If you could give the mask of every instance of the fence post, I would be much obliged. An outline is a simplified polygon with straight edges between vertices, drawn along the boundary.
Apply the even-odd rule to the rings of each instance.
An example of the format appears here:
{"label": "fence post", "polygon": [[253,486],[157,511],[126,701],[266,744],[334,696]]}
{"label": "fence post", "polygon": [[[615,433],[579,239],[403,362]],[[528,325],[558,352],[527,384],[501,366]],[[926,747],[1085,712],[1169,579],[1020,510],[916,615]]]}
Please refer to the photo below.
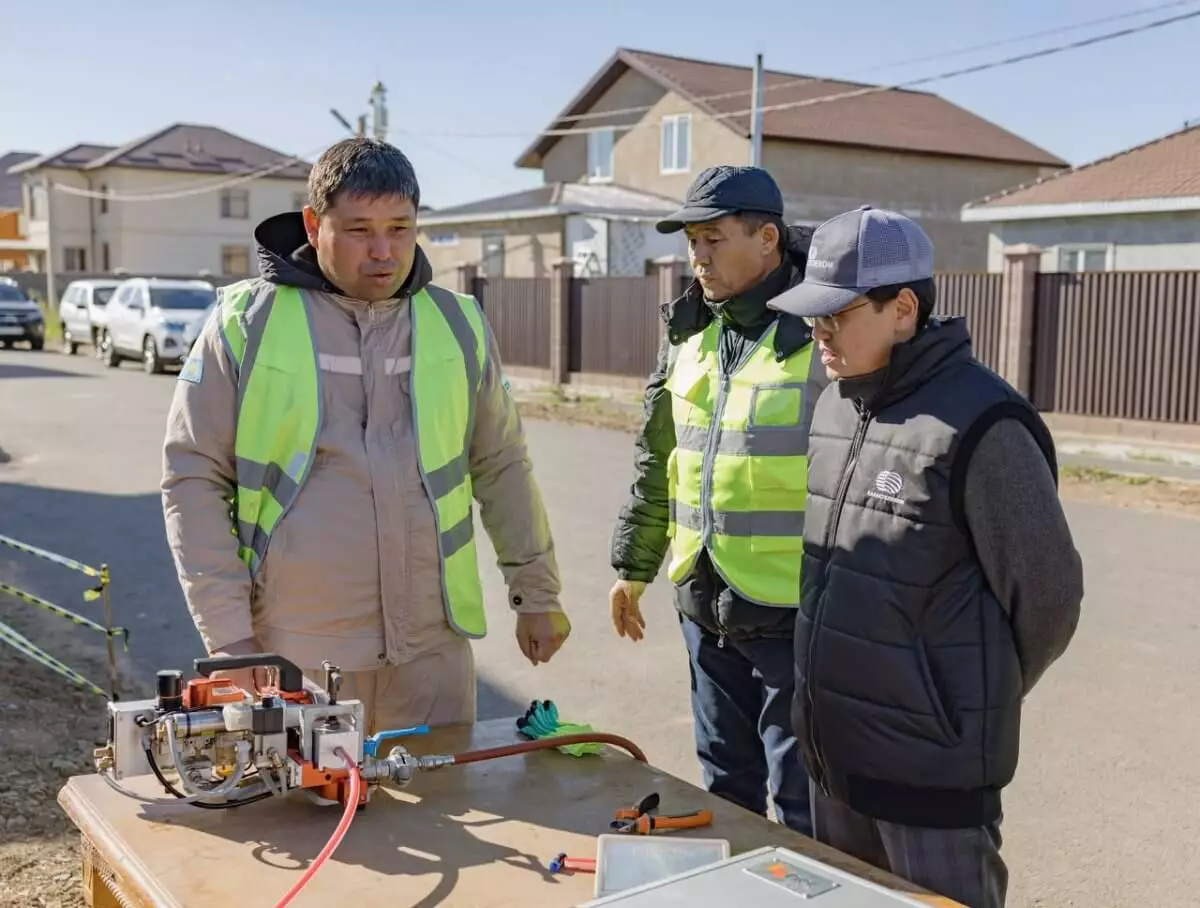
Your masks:
{"label": "fence post", "polygon": [[570,319],[571,284],[574,278],[575,261],[570,258],[563,258],[554,262],[550,290],[550,345],[549,358],[551,383],[556,386],[562,386],[569,381]]}
{"label": "fence post", "polygon": [[[665,303],[675,300],[679,295],[679,290],[687,265],[687,260],[674,254],[654,259],[657,270],[659,283],[658,288],[658,296],[661,303]],[[666,322],[660,319],[660,339],[666,332]]]}
{"label": "fence post", "polygon": [[1035,295],[1042,249],[1028,244],[1021,244],[1004,249],[1004,256],[1001,299],[1000,347],[1000,374],[1019,392],[1028,398],[1032,393],[1032,369],[1034,350]]}
{"label": "fence post", "polygon": [[473,295],[476,291],[476,281],[478,274],[478,266],[474,263],[463,263],[458,266],[458,292]]}

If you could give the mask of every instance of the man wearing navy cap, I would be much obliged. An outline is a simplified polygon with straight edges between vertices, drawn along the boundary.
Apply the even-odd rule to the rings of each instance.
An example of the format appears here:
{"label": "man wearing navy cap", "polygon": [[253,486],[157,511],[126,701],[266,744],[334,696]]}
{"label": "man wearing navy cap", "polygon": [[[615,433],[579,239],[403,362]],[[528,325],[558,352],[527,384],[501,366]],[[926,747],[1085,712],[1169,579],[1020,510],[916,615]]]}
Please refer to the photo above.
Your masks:
{"label": "man wearing navy cap", "polygon": [[973,908],[1003,906],[1008,873],[1000,854],[1001,792],[1017,770],[1021,701],[1069,644],[1078,622],[1082,592],[1082,567],[1057,495],[1055,444],[1033,405],[975,358],[964,319],[934,317],[933,246],[917,223],[895,212],[865,207],[837,216],[819,227],[812,238],[805,281],[771,301],[777,311],[805,319],[813,328],[821,363],[833,383],[816,404],[810,445],[802,595],[795,638],[796,681],[792,720],[814,788],[813,811],[817,839]]}
{"label": "man wearing navy cap", "polygon": [[685,294],[664,307],[666,330],[657,368],[646,389],[644,426],[636,445],[637,476],[614,533],[612,563],[619,578],[609,597],[616,632],[639,641],[646,626],[638,604],[646,584],[654,580],[670,547],[668,570],[690,661],[696,746],[708,790],[763,815],[770,795],[781,823],[811,835],[810,791],[789,717],[793,688],[792,640],[800,594],[808,427],[813,403],[827,380],[812,355],[811,331],[803,320],[768,309],[767,301],[802,281],[809,231],[784,226],[782,194],[772,177],[760,168],[724,166],[704,170],[690,187],[683,208],[657,225],[661,233],[686,232],[694,280]]}

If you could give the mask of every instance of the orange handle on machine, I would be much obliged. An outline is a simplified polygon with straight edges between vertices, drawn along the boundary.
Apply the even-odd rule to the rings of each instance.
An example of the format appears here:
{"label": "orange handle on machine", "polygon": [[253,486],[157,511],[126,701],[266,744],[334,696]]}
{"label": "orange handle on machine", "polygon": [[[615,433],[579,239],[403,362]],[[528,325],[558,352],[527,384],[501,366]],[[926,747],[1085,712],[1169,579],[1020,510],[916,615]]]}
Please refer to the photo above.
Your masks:
{"label": "orange handle on machine", "polygon": [[628,819],[624,831],[643,835],[649,835],[656,831],[702,828],[712,824],[713,818],[711,811],[702,809],[691,813],[676,815],[664,815],[644,814],[635,818]]}

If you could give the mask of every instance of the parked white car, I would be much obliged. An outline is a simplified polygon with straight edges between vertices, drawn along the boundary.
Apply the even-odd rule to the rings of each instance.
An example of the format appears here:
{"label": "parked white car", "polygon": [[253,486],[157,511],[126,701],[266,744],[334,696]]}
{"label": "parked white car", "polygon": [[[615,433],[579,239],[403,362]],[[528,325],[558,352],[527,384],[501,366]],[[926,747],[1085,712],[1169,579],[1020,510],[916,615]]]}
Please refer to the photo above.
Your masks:
{"label": "parked white car", "polygon": [[120,279],[108,280],[97,279],[72,281],[65,290],[60,300],[58,314],[61,329],[63,353],[74,355],[82,343],[91,345],[96,355],[100,355],[101,339],[107,318],[107,303],[121,283]]}
{"label": "parked white car", "polygon": [[101,344],[101,357],[107,366],[116,367],[125,359],[141,360],[145,372],[156,373],[163,372],[166,365],[179,365],[189,352],[190,343],[184,339],[190,336],[195,322],[202,321],[206,314],[205,310],[217,299],[215,289],[209,282],[200,280],[174,280],[150,278],[134,278],[122,282],[108,303],[106,324]]}
{"label": "parked white car", "polygon": [[201,318],[192,322],[188,330],[184,331],[183,340],[185,351],[185,356],[190,352],[192,347],[194,346],[205,323],[211,316],[213,311],[216,307],[216,300],[209,304]]}

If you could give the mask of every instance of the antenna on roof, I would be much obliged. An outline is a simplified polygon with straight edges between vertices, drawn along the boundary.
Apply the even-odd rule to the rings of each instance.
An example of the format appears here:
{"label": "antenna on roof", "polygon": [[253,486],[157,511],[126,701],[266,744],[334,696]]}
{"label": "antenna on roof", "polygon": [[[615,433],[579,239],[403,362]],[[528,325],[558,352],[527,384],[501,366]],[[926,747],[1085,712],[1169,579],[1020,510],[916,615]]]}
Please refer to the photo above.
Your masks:
{"label": "antenna on roof", "polygon": [[381,81],[377,81],[371,92],[370,99],[372,111],[372,123],[374,137],[381,142],[386,141],[387,129],[386,89]]}

